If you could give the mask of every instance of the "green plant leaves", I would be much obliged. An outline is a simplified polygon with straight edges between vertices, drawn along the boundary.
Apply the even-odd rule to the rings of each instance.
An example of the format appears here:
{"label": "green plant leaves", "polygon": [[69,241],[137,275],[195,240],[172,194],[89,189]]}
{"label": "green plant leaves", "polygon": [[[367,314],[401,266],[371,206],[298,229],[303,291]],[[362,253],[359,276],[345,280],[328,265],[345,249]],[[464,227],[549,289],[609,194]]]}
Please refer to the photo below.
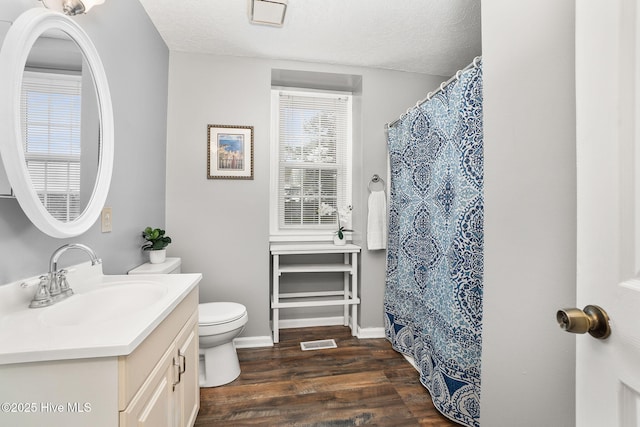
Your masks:
{"label": "green plant leaves", "polygon": [[157,228],[146,227],[142,233],[143,238],[147,241],[142,247],[143,250],[161,250],[166,248],[171,242],[171,238],[165,235],[165,230]]}

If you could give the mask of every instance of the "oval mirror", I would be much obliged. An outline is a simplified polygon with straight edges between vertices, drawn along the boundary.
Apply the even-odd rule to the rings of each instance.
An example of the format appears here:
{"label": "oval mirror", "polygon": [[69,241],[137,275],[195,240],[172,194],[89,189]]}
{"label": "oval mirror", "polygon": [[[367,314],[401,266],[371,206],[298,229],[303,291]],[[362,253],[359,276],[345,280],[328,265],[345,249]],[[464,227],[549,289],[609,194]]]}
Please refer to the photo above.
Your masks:
{"label": "oval mirror", "polygon": [[113,115],[106,75],[96,49],[87,34],[73,21],[65,15],[44,9],[32,9],[25,12],[14,22],[6,36],[0,54],[0,117],[11,118],[0,122],[0,153],[10,183],[21,207],[34,225],[47,234],[61,238],[77,236],[88,230],[98,218],[107,196],[113,167]]}

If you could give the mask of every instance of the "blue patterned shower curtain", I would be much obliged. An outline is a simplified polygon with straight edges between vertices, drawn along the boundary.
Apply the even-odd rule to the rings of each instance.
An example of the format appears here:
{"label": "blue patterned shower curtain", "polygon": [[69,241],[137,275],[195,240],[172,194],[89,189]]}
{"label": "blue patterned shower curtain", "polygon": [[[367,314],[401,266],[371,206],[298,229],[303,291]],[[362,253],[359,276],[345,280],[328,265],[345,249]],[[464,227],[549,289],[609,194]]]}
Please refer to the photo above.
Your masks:
{"label": "blue patterned shower curtain", "polygon": [[420,372],[421,383],[429,390],[436,408],[450,419],[467,426],[479,426],[483,275],[483,138],[482,115],[482,65],[480,60],[476,66],[458,74],[458,78],[423,104],[409,112],[387,131],[391,166],[390,205],[386,290],[384,303],[386,335],[396,350],[413,357]]}

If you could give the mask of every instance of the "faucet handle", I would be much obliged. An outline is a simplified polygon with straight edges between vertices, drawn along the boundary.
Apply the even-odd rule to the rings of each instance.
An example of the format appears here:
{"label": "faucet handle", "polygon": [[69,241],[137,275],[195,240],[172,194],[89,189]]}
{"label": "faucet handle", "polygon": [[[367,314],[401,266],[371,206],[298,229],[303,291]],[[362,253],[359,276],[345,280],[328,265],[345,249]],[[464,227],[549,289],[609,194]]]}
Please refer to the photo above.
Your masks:
{"label": "faucet handle", "polygon": [[47,306],[52,304],[53,301],[50,295],[48,287],[49,281],[49,276],[45,275],[40,276],[40,281],[34,297],[29,306],[31,308],[38,308]]}
{"label": "faucet handle", "polygon": [[58,272],[54,271],[55,272],[50,272],[49,277],[49,292],[50,296],[54,298],[61,294]]}
{"label": "faucet handle", "polygon": [[68,271],[64,269],[60,270],[56,273],[56,278],[60,288],[60,293],[65,297],[67,297],[73,295],[74,293],[72,289],[69,286],[66,275],[67,275]]}

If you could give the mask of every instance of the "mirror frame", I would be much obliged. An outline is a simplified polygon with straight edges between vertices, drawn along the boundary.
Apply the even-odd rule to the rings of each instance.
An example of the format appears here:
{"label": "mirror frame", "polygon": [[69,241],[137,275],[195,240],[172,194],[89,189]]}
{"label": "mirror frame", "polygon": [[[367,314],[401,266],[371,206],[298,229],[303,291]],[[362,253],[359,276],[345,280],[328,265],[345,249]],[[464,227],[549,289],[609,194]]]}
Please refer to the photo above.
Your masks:
{"label": "mirror frame", "polygon": [[[0,154],[10,183],[21,208],[34,225],[43,232],[53,237],[64,238],[77,236],[87,231],[98,219],[107,197],[112,175],[114,152],[114,121],[109,88],[105,71],[97,50],[90,38],[80,26],[63,14],[45,9],[35,8],[26,11],[17,18],[7,33],[0,52]],[[28,55],[36,40],[48,30],[60,30],[67,34],[80,48],[93,78],[97,94],[100,129],[100,145],[97,177],[93,191],[87,205],[78,218],[69,222],[63,222],[53,217],[41,203],[32,183],[25,159],[20,112],[20,105],[23,75]]]}

